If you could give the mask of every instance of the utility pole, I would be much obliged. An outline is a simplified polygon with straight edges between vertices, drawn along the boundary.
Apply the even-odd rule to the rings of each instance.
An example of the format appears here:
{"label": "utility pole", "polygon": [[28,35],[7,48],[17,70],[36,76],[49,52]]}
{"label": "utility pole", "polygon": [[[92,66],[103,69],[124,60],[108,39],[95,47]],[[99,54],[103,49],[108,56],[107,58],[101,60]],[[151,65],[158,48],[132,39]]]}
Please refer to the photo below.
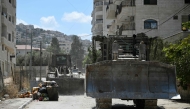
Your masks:
{"label": "utility pole", "polygon": [[32,29],[30,33],[31,37],[31,47],[30,60],[30,70],[29,79],[31,79],[32,69]]}
{"label": "utility pole", "polygon": [[42,61],[42,41],[40,41],[40,82],[41,80],[41,75],[42,71],[41,73]]}

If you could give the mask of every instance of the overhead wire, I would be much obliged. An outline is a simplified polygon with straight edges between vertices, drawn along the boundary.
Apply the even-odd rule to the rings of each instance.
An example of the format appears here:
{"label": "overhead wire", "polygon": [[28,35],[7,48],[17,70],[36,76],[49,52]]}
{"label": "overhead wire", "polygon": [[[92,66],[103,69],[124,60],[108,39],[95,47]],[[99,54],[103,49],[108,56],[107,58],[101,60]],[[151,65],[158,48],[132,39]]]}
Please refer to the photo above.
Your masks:
{"label": "overhead wire", "polygon": [[[186,5],[181,9],[177,12],[175,13],[170,17],[158,25],[156,26],[158,27],[169,21],[169,20],[173,18],[173,16],[174,16],[180,13],[184,10],[188,8],[190,5],[188,4]],[[142,33],[147,33],[155,29],[151,29],[145,32]],[[107,30],[103,30],[100,32],[104,31],[109,32]],[[110,32],[115,33],[114,31],[110,31]],[[104,25],[103,29],[105,27]],[[99,31],[95,32],[98,33],[98,32]],[[133,14],[133,9],[132,12]],[[131,36],[132,36],[132,35],[131,34]]]}
{"label": "overhead wire", "polygon": [[[67,0],[68,3],[74,8],[76,9],[74,10],[79,10],[70,2],[69,1],[69,0]],[[71,30],[74,26],[76,23],[71,26],[70,27],[67,32]],[[87,10],[89,7],[89,5],[87,5],[87,9],[86,7],[84,11],[88,11]]]}

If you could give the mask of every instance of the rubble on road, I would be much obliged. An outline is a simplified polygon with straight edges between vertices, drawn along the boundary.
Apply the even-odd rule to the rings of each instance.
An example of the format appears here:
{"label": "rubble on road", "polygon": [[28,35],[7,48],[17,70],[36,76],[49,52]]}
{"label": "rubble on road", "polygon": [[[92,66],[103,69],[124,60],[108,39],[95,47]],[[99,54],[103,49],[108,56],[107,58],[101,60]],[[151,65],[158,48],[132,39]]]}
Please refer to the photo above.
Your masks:
{"label": "rubble on road", "polygon": [[32,90],[32,94],[33,100],[46,101],[52,100],[57,101],[58,101],[59,96],[56,88],[58,87],[57,83],[54,81],[45,81],[42,85],[41,83],[37,86],[39,87],[33,87]]}
{"label": "rubble on road", "polygon": [[32,94],[28,91],[27,92],[19,94],[18,97],[21,98],[32,98]]}

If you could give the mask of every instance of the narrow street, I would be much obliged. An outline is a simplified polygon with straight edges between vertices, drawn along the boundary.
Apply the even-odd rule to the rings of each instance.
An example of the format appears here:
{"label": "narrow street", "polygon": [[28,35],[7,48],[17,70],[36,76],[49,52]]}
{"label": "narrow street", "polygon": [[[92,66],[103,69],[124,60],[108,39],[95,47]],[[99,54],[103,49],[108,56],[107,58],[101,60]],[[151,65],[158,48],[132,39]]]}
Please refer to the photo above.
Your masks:
{"label": "narrow street", "polygon": [[[81,95],[79,96],[59,96],[59,100],[58,102],[54,101],[36,101],[36,100],[31,102],[30,104],[25,107],[25,109],[59,109],[91,109],[95,109],[95,99],[85,96]],[[158,100],[158,109],[190,109],[190,104],[186,103],[183,103],[177,102],[173,100]],[[113,99],[112,102],[112,109],[136,109],[131,100],[130,101],[126,101],[118,99]]]}

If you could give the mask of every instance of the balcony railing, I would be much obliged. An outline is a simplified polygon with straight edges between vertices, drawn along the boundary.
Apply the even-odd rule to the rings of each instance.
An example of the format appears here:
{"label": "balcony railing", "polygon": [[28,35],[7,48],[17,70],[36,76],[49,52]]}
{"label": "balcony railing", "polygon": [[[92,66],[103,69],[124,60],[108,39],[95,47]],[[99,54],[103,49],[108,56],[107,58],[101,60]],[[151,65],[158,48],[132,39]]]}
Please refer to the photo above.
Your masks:
{"label": "balcony railing", "polygon": [[96,19],[96,23],[103,23],[103,19]]}
{"label": "balcony railing", "polygon": [[130,22],[126,24],[122,24],[122,25],[119,29],[119,35],[122,35],[122,31],[129,30],[135,30],[135,22]]}
{"label": "balcony railing", "polygon": [[126,0],[122,2],[121,3],[122,8],[123,7],[128,6],[135,6],[135,0]]}
{"label": "balcony railing", "polygon": [[99,6],[103,5],[103,2],[97,2],[96,1],[95,6]]}
{"label": "balcony railing", "polygon": [[124,24],[122,26],[123,30],[135,30],[135,22],[128,22],[130,23]]}
{"label": "balcony railing", "polygon": [[8,41],[5,37],[1,37],[2,44],[6,46],[8,48],[10,52],[14,52],[14,47],[15,49],[14,44],[14,43],[10,41]]}

